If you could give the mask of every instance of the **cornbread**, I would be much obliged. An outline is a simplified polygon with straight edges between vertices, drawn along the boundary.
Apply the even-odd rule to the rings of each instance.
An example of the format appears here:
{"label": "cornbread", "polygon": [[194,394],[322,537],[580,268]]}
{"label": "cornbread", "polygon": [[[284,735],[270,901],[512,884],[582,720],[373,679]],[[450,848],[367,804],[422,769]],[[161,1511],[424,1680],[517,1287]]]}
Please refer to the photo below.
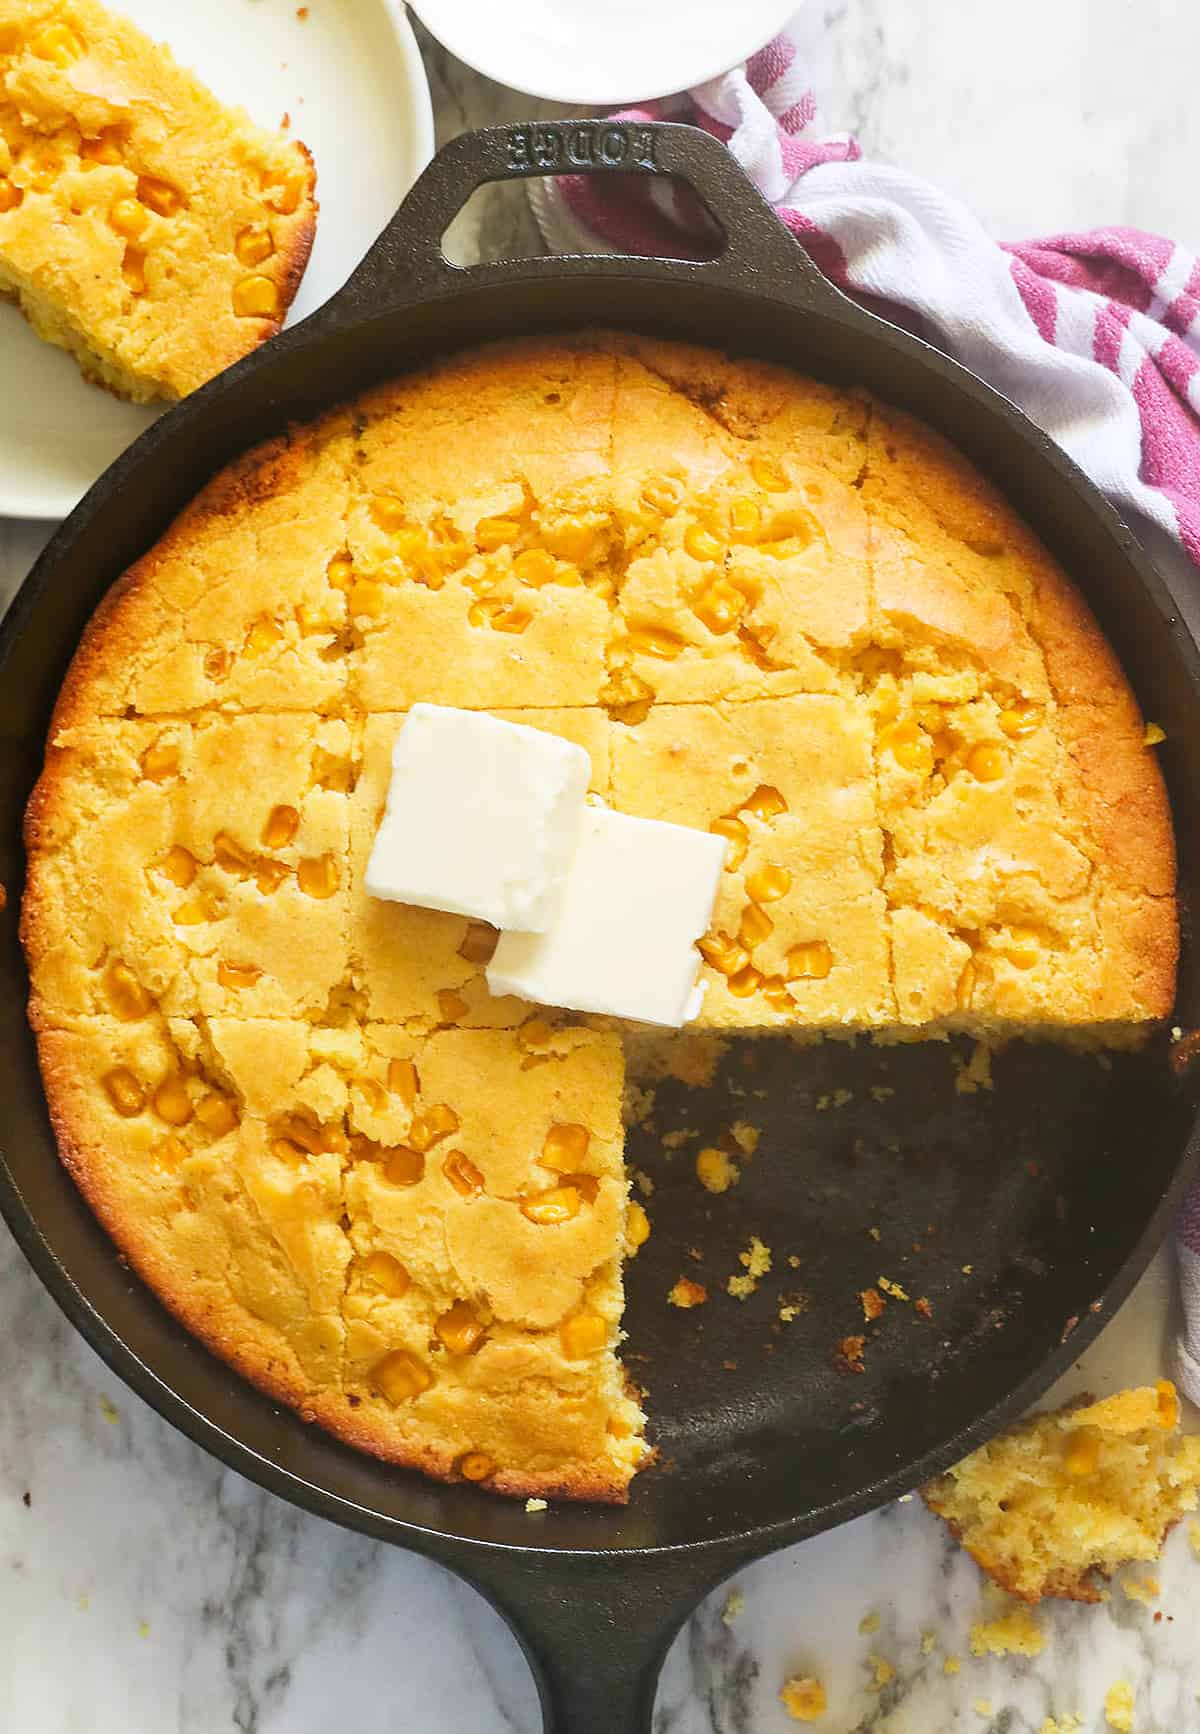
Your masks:
{"label": "cornbread", "polygon": [[925,1502],[947,1525],[984,1571],[1012,1594],[1031,1604],[1051,1595],[1084,1602],[1101,1600],[1101,1583],[1127,1562],[1158,1560],[1168,1530],[1188,1511],[1196,1510],[1200,1476],[1200,1437],[1178,1436],[1179,1406],[1174,1386],[1163,1380],[1157,1386],[1129,1389],[1100,1402],[1074,1405],[1029,1419],[995,1438],[922,1490]]}
{"label": "cornbread", "polygon": [[[32,977],[31,1013],[64,1159],[131,1264],[197,1334],[259,1385],[366,1451],[503,1492],[622,1499],[643,1453],[641,1413],[619,1367],[620,1265],[647,1237],[621,1168],[622,1047],[645,1048],[639,1027],[554,1013],[486,988],[496,929],[465,917],[368,897],[363,879],[387,795],[390,754],[408,707],[422,701],[484,711],[558,735],[587,750],[593,791],[619,813],[709,831],[728,845],[712,931],[702,940],[704,1004],[668,1071],[704,1078],[725,1034],[782,1031],[1135,1042],[1170,1011],[1177,939],[1170,812],[1135,702],[1090,614],[1051,557],[975,473],[928,430],[869,399],[765,366],[623,335],[511,344],[442,362],[253,451],[222,472],[104,599],[67,674],[30,813],[23,931]],[[769,1250],[752,1242],[737,1287],[753,1287]],[[846,1338],[842,1354],[861,1372],[863,1338]],[[706,1297],[682,1278],[675,1305]]]}
{"label": "cornbread", "polygon": [[189,72],[129,22],[91,0],[0,0],[0,294],[14,299],[41,337],[72,352],[87,377],[134,401],[182,397],[279,330],[307,263],[315,226],[314,171],[304,145],[256,126],[239,110],[226,108]]}

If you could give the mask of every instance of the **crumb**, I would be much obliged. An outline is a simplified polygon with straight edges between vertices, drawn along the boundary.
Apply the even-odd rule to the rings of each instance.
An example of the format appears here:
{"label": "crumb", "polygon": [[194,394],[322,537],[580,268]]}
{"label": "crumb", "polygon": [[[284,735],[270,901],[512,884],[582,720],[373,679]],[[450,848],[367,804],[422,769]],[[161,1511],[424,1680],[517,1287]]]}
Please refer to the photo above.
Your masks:
{"label": "crumb", "polygon": [[1121,1589],[1128,1599],[1150,1605],[1161,1595],[1161,1584],[1156,1578],[1148,1576],[1144,1579],[1121,1579]]}
{"label": "crumb", "polygon": [[778,1313],[779,1320],[785,1324],[789,1324],[806,1310],[808,1305],[808,1297],[800,1292],[796,1292],[782,1297]]}
{"label": "crumb", "polygon": [[877,1227],[872,1227],[867,1230],[870,1237],[877,1243],[881,1241],[881,1230]]}
{"label": "crumb", "polygon": [[818,1112],[823,1112],[827,1110],[830,1104],[830,1096],[827,1094],[822,1094],[817,1100],[815,1105]]}
{"label": "crumb", "polygon": [[1083,1717],[1077,1713],[1066,1713],[1059,1717],[1047,1717],[1039,1730],[1039,1734],[1079,1734],[1084,1727]]}
{"label": "crumb", "polygon": [[98,1400],[99,1409],[105,1420],[111,1424],[117,1424],[120,1419],[120,1411],[108,1397],[102,1395]]}
{"label": "crumb", "polygon": [[932,1631],[927,1631],[922,1634],[921,1643],[921,1655],[927,1657],[933,1653],[932,1652],[936,1644],[936,1634]]}
{"label": "crumb", "polygon": [[858,1627],[859,1635],[870,1635],[879,1629],[881,1622],[879,1612],[871,1612],[860,1620]]}
{"label": "crumb", "polygon": [[143,1638],[149,1637],[151,1628],[150,1623],[144,1619],[139,1622],[138,1629],[138,1635]]}
{"label": "crumb", "polygon": [[1108,1727],[1122,1734],[1132,1734],[1135,1702],[1133,1690],[1125,1680],[1119,1680],[1110,1687],[1105,1697],[1104,1706],[1105,1717]]}
{"label": "crumb", "polygon": [[752,1236],[747,1250],[739,1254],[739,1260],[746,1268],[753,1278],[760,1278],[771,1271],[772,1261],[770,1249],[756,1236]]}
{"label": "crumb", "polygon": [[736,1275],[729,1278],[726,1285],[727,1292],[733,1297],[743,1301],[749,1298],[756,1290],[757,1284],[753,1278],[747,1275]]}
{"label": "crumb", "polygon": [[736,1371],[738,1364],[736,1360],[731,1359],[727,1359],[722,1362],[723,1370],[730,1372]]}
{"label": "crumb", "polygon": [[947,1676],[956,1676],[961,1670],[961,1662],[959,1658],[952,1656],[946,1658],[943,1664],[943,1673]]}
{"label": "crumb", "polygon": [[734,1121],[730,1129],[730,1135],[732,1139],[747,1160],[753,1157],[757,1149],[760,1136],[759,1130],[744,1120]]}
{"label": "crumb", "polygon": [[894,1088],[885,1086],[875,1086],[870,1088],[870,1094],[873,1100],[877,1103],[882,1103],[893,1097],[895,1093]]}
{"label": "crumb", "polygon": [[714,1146],[708,1146],[699,1150],[695,1164],[697,1177],[704,1188],[712,1194],[721,1194],[740,1181],[740,1172],[724,1151]]}
{"label": "crumb", "polygon": [[971,1627],[969,1641],[971,1652],[974,1656],[1017,1654],[1030,1657],[1039,1656],[1044,1646],[1044,1634],[1026,1607],[1017,1604],[996,1619],[989,1622],[978,1622]]}
{"label": "crumb", "polygon": [[80,1612],[85,1612],[89,1611],[90,1603],[90,1597],[86,1594],[80,1594],[77,1603]]}
{"label": "crumb", "polygon": [[286,132],[290,131],[291,125],[291,119],[289,111],[285,111],[282,116],[279,125],[279,130]]}
{"label": "crumb", "polygon": [[723,1623],[727,1626],[731,1626],[744,1610],[745,1604],[745,1597],[743,1592],[736,1588],[731,1590],[725,1601],[721,1616]]}
{"label": "crumb", "polygon": [[841,1339],[834,1347],[834,1363],[839,1370],[849,1374],[861,1374],[865,1372],[864,1357],[865,1337],[852,1335]]}
{"label": "crumb", "polygon": [[1155,723],[1149,722],[1145,726],[1143,738],[1144,744],[1148,747],[1156,746],[1167,739],[1166,733],[1161,726]]}
{"label": "crumb", "polygon": [[669,1292],[667,1298],[669,1304],[685,1311],[704,1304],[708,1298],[706,1286],[694,1282],[685,1276],[681,1276]]}
{"label": "crumb", "polygon": [[624,1109],[627,1120],[631,1125],[644,1126],[652,1114],[655,1103],[655,1092],[653,1088],[646,1088],[633,1081],[627,1081],[625,1088]]}
{"label": "crumb", "polygon": [[968,1263],[961,1266],[961,1270],[962,1274],[969,1276],[973,1274],[974,1270],[973,1264]]}
{"label": "crumb", "polygon": [[876,1288],[869,1288],[860,1292],[860,1298],[865,1319],[869,1322],[875,1321],[882,1315],[886,1308],[886,1301]]}
{"label": "crumb", "polygon": [[932,1304],[927,1297],[922,1296],[917,1298],[914,1304],[915,1310],[919,1315],[927,1320],[931,1320],[933,1316],[933,1311]]}
{"label": "crumb", "polygon": [[778,1695],[790,1717],[797,1722],[813,1722],[824,1715],[827,1705],[825,1689],[818,1680],[810,1676],[796,1676],[786,1680]]}
{"label": "crumb", "polygon": [[309,7],[305,5],[297,8],[296,12],[296,16],[299,21],[303,22],[307,20],[309,16]]}
{"label": "crumb", "polygon": [[910,1297],[901,1286],[882,1276],[877,1279],[877,1286],[885,1294],[897,1300],[908,1301]]}
{"label": "crumb", "polygon": [[664,1148],[672,1151],[681,1147],[688,1142],[699,1135],[695,1129],[678,1129],[673,1131],[663,1134],[660,1141]]}
{"label": "crumb", "polygon": [[654,1193],[654,1182],[651,1176],[640,1170],[634,1172],[634,1179],[637,1186],[642,1195],[648,1198]]}
{"label": "crumb", "polygon": [[546,1500],[532,1497],[526,1500],[524,1510],[529,1514],[534,1514],[548,1510],[548,1504]]}
{"label": "crumb", "polygon": [[975,1042],[969,1061],[964,1062],[956,1055],[952,1056],[956,1072],[955,1089],[958,1094],[968,1094],[993,1088],[991,1069],[991,1048],[984,1042]]}
{"label": "crumb", "polygon": [[874,1679],[867,1689],[873,1694],[879,1693],[895,1676],[896,1671],[894,1666],[884,1658],[871,1653],[868,1659],[874,1671]]}
{"label": "crumb", "polygon": [[22,1502],[26,1509],[31,1508],[32,1501],[31,1492],[27,1489],[22,1496]]}
{"label": "crumb", "polygon": [[788,1256],[788,1263],[791,1268],[796,1269],[800,1267],[802,1261],[798,1255],[793,1254]]}
{"label": "crumb", "polygon": [[977,1715],[984,1718],[990,1718],[993,1713],[993,1707],[990,1700],[983,1698],[975,1699],[973,1707]]}
{"label": "crumb", "polygon": [[689,1257],[698,1262],[702,1262],[703,1255],[700,1249],[694,1246],[692,1246],[687,1249]]}

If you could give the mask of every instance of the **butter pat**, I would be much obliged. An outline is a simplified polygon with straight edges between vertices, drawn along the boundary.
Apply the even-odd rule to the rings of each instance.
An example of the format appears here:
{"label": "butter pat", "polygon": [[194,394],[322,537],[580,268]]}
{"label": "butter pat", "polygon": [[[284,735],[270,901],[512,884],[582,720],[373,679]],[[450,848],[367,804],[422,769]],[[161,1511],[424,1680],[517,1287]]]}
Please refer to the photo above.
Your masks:
{"label": "butter pat", "polygon": [[386,810],[366,869],[365,882],[369,895],[470,917],[503,928],[525,932],[545,930],[555,915],[577,843],[591,768],[588,753],[580,746],[534,728],[502,721],[483,713],[421,703],[412,706],[395,742]]}
{"label": "butter pat", "polygon": [[492,994],[515,994],[538,1003],[676,1028],[697,1015],[704,991],[696,982],[700,959],[694,943],[708,930],[727,848],[726,840],[710,833],[588,806],[584,811],[577,847],[554,925],[542,934],[503,932],[486,973]]}

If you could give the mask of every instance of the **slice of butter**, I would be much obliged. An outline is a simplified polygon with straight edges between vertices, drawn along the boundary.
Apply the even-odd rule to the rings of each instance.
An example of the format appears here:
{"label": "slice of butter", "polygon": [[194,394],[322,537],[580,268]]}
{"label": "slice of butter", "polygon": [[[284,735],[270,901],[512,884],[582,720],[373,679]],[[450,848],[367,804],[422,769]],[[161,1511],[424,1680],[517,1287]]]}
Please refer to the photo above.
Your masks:
{"label": "slice of butter", "polygon": [[365,873],[366,890],[372,896],[471,917],[505,929],[527,932],[545,929],[554,918],[577,843],[591,768],[588,754],[581,746],[534,728],[502,721],[483,713],[418,702],[411,708],[395,742],[386,810]]}
{"label": "slice of butter", "polygon": [[725,839],[707,832],[618,813],[601,806],[587,806],[556,920],[544,934],[503,932],[486,973],[492,994],[515,994],[541,1004],[678,1028],[698,1013],[703,993],[696,980],[700,961],[694,942],[709,929],[727,846]]}

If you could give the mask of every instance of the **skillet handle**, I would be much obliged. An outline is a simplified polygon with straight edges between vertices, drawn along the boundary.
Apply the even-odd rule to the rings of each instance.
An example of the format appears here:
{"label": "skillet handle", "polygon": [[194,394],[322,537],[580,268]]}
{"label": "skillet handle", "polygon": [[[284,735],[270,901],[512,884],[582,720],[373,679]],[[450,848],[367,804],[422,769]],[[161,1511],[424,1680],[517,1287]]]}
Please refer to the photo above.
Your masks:
{"label": "skillet handle", "polygon": [[[721,249],[713,259],[672,261],[672,274],[684,270],[699,279],[734,286],[751,283],[758,292],[775,290],[805,308],[850,305],[809,259],[721,143],[702,129],[677,123],[582,119],[553,122],[512,123],[463,133],[446,144],[419,177],[397,213],[330,306],[375,316],[418,297],[510,276],[517,267],[523,279],[562,272],[562,259],[545,257],[461,267],[448,261],[441,247],[444,231],[474,191],[489,182],[554,175],[659,175],[679,177],[700,196],[721,229]],[[587,255],[588,274],[630,275],[631,269],[653,272],[656,262],[638,255]]]}
{"label": "skillet handle", "polygon": [[713,1560],[683,1549],[677,1554],[504,1552],[473,1557],[465,1574],[460,1559],[451,1565],[489,1599],[511,1627],[534,1673],[543,1716],[543,1734],[650,1734],[659,1672],[675,1635],[705,1595],[753,1554],[720,1552],[717,1572]]}

